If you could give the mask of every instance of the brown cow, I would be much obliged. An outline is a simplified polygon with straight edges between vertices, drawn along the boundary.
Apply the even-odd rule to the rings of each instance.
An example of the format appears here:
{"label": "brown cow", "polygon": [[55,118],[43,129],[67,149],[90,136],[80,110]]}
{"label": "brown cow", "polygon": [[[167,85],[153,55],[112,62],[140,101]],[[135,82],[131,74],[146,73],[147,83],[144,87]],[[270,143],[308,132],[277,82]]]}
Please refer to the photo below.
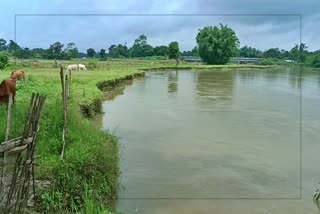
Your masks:
{"label": "brown cow", "polygon": [[11,94],[12,95],[12,99],[13,103],[15,102],[16,88],[16,75],[15,77],[14,73],[10,79],[3,80],[0,85],[0,104],[3,103],[8,103],[9,99],[9,95]]}
{"label": "brown cow", "polygon": [[24,70],[20,69],[19,70],[13,71],[11,74],[10,78],[13,79],[13,75],[15,75],[17,80],[19,80],[23,79],[24,81],[26,72]]}

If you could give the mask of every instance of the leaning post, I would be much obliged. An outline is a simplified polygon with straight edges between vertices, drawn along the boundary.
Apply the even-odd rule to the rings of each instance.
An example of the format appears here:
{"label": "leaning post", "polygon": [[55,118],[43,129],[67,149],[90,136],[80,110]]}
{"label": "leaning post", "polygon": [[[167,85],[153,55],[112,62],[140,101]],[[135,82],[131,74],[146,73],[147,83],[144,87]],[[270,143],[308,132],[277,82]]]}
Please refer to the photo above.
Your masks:
{"label": "leaning post", "polygon": [[12,94],[9,94],[8,110],[7,115],[6,133],[5,137],[5,141],[8,141],[9,137],[10,130],[11,120],[11,116],[12,100]]}

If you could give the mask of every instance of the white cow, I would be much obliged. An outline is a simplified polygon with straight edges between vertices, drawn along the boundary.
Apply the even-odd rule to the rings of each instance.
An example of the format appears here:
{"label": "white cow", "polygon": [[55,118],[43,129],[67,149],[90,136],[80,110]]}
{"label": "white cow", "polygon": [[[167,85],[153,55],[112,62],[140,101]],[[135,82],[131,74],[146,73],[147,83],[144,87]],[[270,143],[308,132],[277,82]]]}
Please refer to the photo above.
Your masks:
{"label": "white cow", "polygon": [[80,64],[78,66],[79,71],[80,70],[87,70],[85,66],[86,65]]}
{"label": "white cow", "polygon": [[67,66],[67,71],[71,71],[78,70],[78,65],[76,64],[72,64]]}

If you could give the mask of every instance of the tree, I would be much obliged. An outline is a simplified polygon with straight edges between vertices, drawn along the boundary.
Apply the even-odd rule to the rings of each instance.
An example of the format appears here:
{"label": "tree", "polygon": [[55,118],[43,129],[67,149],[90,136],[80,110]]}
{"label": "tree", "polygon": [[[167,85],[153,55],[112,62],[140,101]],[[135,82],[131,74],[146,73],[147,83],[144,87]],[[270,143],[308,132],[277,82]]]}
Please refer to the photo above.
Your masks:
{"label": "tree", "polygon": [[118,44],[117,46],[115,45],[111,45],[109,48],[109,56],[113,58],[119,58],[128,57],[129,55],[129,50],[127,46],[126,45]]}
{"label": "tree", "polygon": [[94,49],[93,48],[89,48],[88,50],[87,48],[87,53],[88,57],[92,58],[95,57],[96,53]]}
{"label": "tree", "polygon": [[30,52],[32,57],[39,59],[43,59],[47,58],[47,54],[45,49],[41,48],[33,48],[35,49],[31,49]]}
{"label": "tree", "polygon": [[279,49],[280,48],[271,48],[269,49],[263,53],[264,57],[269,58],[275,58],[279,59],[281,55],[281,53]]}
{"label": "tree", "polygon": [[150,56],[154,55],[154,51],[152,46],[148,44],[147,43],[147,37],[143,34],[136,39],[135,40],[133,45],[130,50],[130,56],[135,57],[143,57]]}
{"label": "tree", "polygon": [[8,50],[10,53],[20,48],[20,47],[17,43],[12,40],[10,40],[8,46]]}
{"label": "tree", "polygon": [[66,59],[67,57],[66,53],[63,53],[63,50],[64,44],[63,44],[59,42],[55,42],[55,43],[50,45],[49,49],[47,49],[47,51],[46,55],[48,59]]}
{"label": "tree", "polygon": [[236,55],[237,49],[239,45],[239,41],[234,31],[226,25],[225,26],[221,24],[219,27],[215,26],[216,27],[209,26],[199,30],[196,40],[198,45],[199,55],[203,60],[205,62],[209,64],[225,64],[229,61],[230,57]]}
{"label": "tree", "polygon": [[168,54],[168,47],[163,45],[162,46],[158,46],[154,47],[154,54],[157,56],[167,56]]}
{"label": "tree", "polygon": [[307,48],[306,44],[302,43],[301,42],[300,46],[296,44],[290,51],[289,54],[290,58],[298,62],[305,62],[308,54]]}
{"label": "tree", "polygon": [[0,40],[0,51],[2,51],[7,50],[6,41],[7,40],[1,39]]}
{"label": "tree", "polygon": [[105,49],[101,49],[99,52],[99,55],[101,59],[105,59],[106,57],[106,50]]}
{"label": "tree", "polygon": [[262,57],[262,51],[259,50],[246,45],[242,47],[239,50],[239,56],[242,57]]}
{"label": "tree", "polygon": [[13,56],[18,58],[21,59],[25,59],[32,58],[32,55],[29,49],[30,48],[26,48],[22,49],[23,48],[19,48],[17,49],[13,52]]}
{"label": "tree", "polygon": [[176,66],[178,66],[179,62],[179,54],[180,56],[179,46],[178,42],[172,42],[169,44],[168,51],[169,51],[168,54],[169,59],[175,59],[176,61]]}
{"label": "tree", "polygon": [[199,53],[198,48],[196,45],[191,51],[191,55],[194,56],[199,56]]}
{"label": "tree", "polygon": [[76,43],[70,42],[72,43],[68,43],[66,48],[65,50],[69,57],[72,58],[77,58],[79,57],[79,53],[78,49],[75,44]]}

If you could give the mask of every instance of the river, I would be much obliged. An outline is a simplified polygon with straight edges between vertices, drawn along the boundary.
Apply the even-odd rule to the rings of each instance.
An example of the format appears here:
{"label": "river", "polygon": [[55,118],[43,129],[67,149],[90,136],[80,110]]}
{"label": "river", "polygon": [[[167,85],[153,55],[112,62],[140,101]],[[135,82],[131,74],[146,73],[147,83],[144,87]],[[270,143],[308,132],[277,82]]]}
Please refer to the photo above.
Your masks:
{"label": "river", "polygon": [[320,155],[320,71],[304,69],[300,74],[299,68],[287,67],[280,67],[271,69],[211,70],[192,71],[188,70],[147,72],[144,78],[135,79],[131,85],[127,85],[120,95],[104,102],[103,130],[108,130],[120,137],[120,166],[121,172],[118,199],[115,204],[117,210],[126,213],[167,213],[224,213],[228,214],[269,213],[318,213],[311,199],[320,179],[319,163]]}

